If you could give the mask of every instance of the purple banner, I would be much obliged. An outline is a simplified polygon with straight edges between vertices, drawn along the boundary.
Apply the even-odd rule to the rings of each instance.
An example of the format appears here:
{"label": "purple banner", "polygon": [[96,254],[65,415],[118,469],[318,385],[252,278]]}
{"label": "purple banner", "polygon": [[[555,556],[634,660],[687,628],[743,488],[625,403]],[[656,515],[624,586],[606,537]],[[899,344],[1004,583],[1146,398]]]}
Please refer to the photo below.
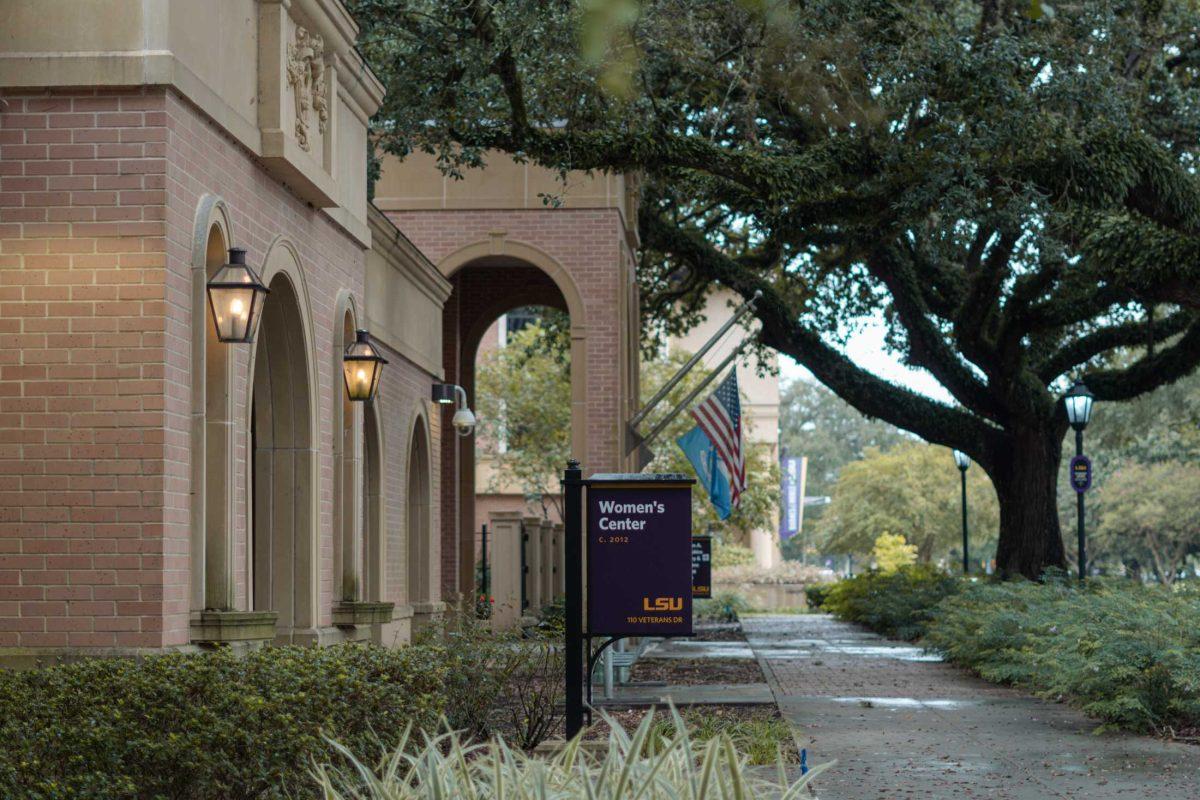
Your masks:
{"label": "purple banner", "polygon": [[799,532],[801,526],[804,483],[804,474],[805,466],[803,457],[791,457],[783,458],[782,471],[782,506],[780,536],[782,540],[786,540]]}
{"label": "purple banner", "polygon": [[587,493],[587,633],[592,636],[639,635],[673,636],[692,635],[692,586],[691,483],[642,483],[630,481],[617,484],[591,483]]}
{"label": "purple banner", "polygon": [[1092,463],[1087,457],[1079,455],[1072,458],[1070,462],[1070,484],[1076,492],[1081,494],[1089,490],[1092,484],[1093,476]]}

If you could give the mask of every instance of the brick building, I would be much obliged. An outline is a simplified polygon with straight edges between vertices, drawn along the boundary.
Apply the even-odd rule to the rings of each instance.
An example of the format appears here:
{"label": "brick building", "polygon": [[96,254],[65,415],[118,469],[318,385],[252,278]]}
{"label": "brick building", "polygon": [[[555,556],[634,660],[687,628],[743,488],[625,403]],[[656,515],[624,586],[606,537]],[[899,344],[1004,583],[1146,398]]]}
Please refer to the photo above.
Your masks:
{"label": "brick building", "polygon": [[[367,121],[382,99],[382,87],[352,47],[358,28],[338,0],[105,0],[102,13],[69,0],[9,0],[0,6],[0,664],[29,665],[61,657],[270,642],[406,641],[414,626],[443,611],[445,601],[473,588],[473,446],[448,431],[448,415],[430,396],[443,380],[472,391],[473,352],[479,337],[497,314],[533,302],[559,306],[572,314],[573,450],[589,471],[623,468],[621,423],[636,395],[637,296],[633,276],[635,191],[622,176],[573,177],[564,209],[544,208],[537,192],[559,190],[552,175],[504,162],[452,185],[421,161],[387,166],[373,207],[366,202]],[[270,290],[252,344],[219,342],[205,286],[236,246]],[[342,375],[343,350],[365,328],[389,362],[372,402],[351,402]]]}

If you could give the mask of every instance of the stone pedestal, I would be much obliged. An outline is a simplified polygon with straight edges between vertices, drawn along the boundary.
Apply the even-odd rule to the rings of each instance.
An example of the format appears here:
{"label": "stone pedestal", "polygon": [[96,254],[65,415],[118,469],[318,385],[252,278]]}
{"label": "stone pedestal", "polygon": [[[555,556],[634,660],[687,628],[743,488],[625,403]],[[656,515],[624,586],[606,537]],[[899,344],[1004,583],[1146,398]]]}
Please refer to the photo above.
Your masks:
{"label": "stone pedestal", "polygon": [[490,515],[489,535],[490,587],[494,602],[492,608],[492,626],[495,631],[517,627],[521,614],[521,589],[523,577],[521,573],[522,524],[520,514],[516,512],[495,512]]}
{"label": "stone pedestal", "polygon": [[565,559],[565,538],[564,527],[562,523],[555,523],[553,527],[553,539],[554,543],[553,550],[554,557],[553,564],[553,593],[555,597],[565,597],[565,589],[566,566]]}

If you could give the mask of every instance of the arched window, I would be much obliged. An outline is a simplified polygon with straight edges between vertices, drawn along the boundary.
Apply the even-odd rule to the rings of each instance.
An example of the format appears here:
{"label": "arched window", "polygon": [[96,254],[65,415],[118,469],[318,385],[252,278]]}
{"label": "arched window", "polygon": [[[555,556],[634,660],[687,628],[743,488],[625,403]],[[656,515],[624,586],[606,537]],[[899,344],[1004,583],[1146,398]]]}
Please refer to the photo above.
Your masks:
{"label": "arched window", "polygon": [[407,516],[407,601],[418,609],[427,608],[431,601],[431,558],[432,533],[430,523],[430,492],[431,488],[429,444],[423,420],[419,418],[414,425],[407,468],[407,489],[406,494]]}

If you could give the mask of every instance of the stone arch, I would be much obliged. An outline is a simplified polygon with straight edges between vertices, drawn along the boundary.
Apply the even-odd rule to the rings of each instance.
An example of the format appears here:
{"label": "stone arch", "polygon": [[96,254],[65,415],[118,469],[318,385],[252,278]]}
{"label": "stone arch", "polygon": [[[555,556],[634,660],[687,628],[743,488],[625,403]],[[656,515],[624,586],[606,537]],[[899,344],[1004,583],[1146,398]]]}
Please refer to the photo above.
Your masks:
{"label": "stone arch", "polygon": [[362,484],[362,414],[357,404],[349,399],[343,378],[342,355],[347,345],[354,341],[358,320],[357,307],[351,292],[344,290],[337,297],[332,327],[332,433],[333,473],[334,593],[335,601],[352,601],[363,599],[364,562],[361,544],[363,535],[362,516],[362,494],[359,489]]}
{"label": "stone arch", "polygon": [[191,324],[192,381],[190,553],[190,604],[192,611],[231,610],[235,604],[233,570],[234,505],[233,500],[234,472],[233,349],[218,340],[207,300],[206,281],[227,260],[227,252],[234,242],[228,204],[218,195],[205,194],[198,204],[194,218],[191,266],[192,285]]}
{"label": "stone arch", "polygon": [[268,248],[261,276],[270,289],[251,356],[247,429],[249,433],[248,518],[248,569],[251,609],[276,612],[276,641],[308,641],[316,635],[318,587],[318,545],[315,526],[318,515],[318,458],[317,371],[312,348],[312,320],[307,292],[295,247],[280,237]]}
{"label": "stone arch", "polygon": [[[437,268],[456,286],[448,303],[444,337],[453,344],[446,349],[443,366],[447,379],[462,385],[474,405],[474,370],[476,353],[482,336],[498,315],[525,305],[547,305],[565,310],[570,317],[571,455],[588,468],[588,316],[579,288],[573,276],[555,257],[533,245],[496,234],[454,250],[440,261]],[[459,438],[449,430],[442,443],[442,508],[449,510],[457,503],[457,515],[443,517],[441,537],[443,552],[452,548],[457,553],[452,566],[443,567],[443,593],[454,591],[466,595],[474,584],[475,533],[481,520],[475,520],[475,443],[473,437]],[[507,281],[509,287],[481,300],[481,283],[502,284]]]}
{"label": "stone arch", "polygon": [[405,460],[405,490],[406,600],[413,608],[417,623],[438,609],[438,604],[435,593],[434,532],[432,521],[433,498],[432,445],[428,419],[423,409],[419,408],[413,415],[408,427],[409,434]]}

